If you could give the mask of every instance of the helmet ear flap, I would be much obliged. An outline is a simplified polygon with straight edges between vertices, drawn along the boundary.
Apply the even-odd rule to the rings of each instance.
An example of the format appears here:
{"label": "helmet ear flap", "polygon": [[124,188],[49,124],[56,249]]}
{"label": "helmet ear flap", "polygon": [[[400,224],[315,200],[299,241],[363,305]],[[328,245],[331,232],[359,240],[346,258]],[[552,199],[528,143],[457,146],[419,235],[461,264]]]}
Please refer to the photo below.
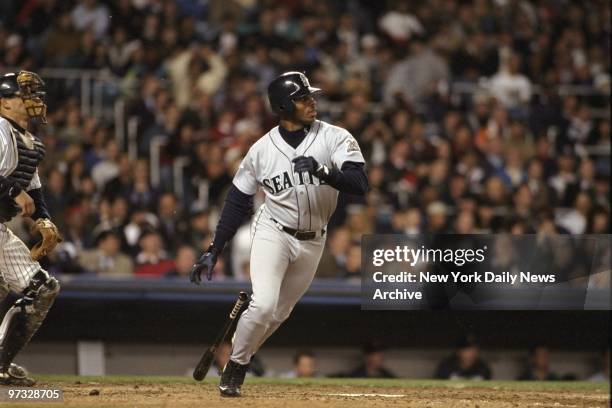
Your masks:
{"label": "helmet ear flap", "polygon": [[279,107],[280,109],[283,114],[288,116],[293,115],[293,114],[295,110],[295,106],[294,101],[287,97]]}

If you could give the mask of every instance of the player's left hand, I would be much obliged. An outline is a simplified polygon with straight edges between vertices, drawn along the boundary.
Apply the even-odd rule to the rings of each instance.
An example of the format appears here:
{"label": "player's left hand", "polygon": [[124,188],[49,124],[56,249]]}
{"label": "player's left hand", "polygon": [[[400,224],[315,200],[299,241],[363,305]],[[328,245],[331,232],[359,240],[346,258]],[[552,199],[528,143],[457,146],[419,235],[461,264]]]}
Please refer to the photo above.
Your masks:
{"label": "player's left hand", "polygon": [[319,166],[319,164],[313,157],[309,156],[298,156],[291,161],[294,163],[295,172],[299,173],[306,172],[313,174],[315,173]]}
{"label": "player's left hand", "polygon": [[30,253],[33,260],[37,261],[51,252],[62,239],[62,238],[56,226],[48,219],[43,218],[36,220],[32,228],[32,235],[40,234],[42,240],[33,246]]}
{"label": "player's left hand", "polygon": [[199,285],[201,282],[201,275],[202,271],[206,270],[206,274],[207,280],[211,280],[215,264],[216,264],[218,255],[217,251],[211,247],[198,259],[198,260],[193,266],[189,274],[190,282]]}
{"label": "player's left hand", "polygon": [[313,157],[307,156],[298,156],[292,160],[295,166],[295,172],[301,173],[306,172],[312,174],[322,180],[328,180],[330,176],[330,171],[327,166],[318,163]]}

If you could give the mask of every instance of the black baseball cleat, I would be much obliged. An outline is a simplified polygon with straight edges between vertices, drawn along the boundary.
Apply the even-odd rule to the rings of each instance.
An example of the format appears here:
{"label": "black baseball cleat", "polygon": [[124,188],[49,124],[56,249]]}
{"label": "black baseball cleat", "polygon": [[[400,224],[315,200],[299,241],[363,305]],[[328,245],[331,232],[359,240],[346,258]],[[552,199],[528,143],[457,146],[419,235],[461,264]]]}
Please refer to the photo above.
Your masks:
{"label": "black baseball cleat", "polygon": [[247,370],[248,372],[249,364],[243,365],[230,360],[226,365],[223,371],[219,386],[221,396],[226,397],[241,397],[241,387],[244,381]]}
{"label": "black baseball cleat", "polygon": [[36,385],[36,381],[28,376],[28,373],[26,369],[12,362],[7,370],[0,370],[0,385],[26,386],[29,387]]}

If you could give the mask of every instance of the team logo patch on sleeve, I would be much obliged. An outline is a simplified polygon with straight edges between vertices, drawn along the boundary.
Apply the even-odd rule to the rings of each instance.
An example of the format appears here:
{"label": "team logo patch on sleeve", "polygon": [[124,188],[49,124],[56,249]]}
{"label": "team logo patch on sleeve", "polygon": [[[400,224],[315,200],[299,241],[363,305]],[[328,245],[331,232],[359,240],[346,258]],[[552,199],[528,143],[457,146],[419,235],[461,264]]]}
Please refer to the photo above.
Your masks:
{"label": "team logo patch on sleeve", "polygon": [[356,152],[360,151],[359,145],[358,145],[357,141],[353,138],[349,138],[346,143],[347,143],[347,153],[353,152],[357,151]]}

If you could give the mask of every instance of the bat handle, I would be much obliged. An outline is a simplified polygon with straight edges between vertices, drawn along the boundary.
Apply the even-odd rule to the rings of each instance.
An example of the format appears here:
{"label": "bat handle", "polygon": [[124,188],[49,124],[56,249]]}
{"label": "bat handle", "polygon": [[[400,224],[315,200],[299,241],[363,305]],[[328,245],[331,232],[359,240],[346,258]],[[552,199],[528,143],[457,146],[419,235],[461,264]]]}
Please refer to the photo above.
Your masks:
{"label": "bat handle", "polygon": [[237,317],[237,315],[242,307],[243,305],[246,301],[248,297],[246,293],[244,292],[240,292],[240,295],[233,308],[229,315],[229,318],[233,320]]}

